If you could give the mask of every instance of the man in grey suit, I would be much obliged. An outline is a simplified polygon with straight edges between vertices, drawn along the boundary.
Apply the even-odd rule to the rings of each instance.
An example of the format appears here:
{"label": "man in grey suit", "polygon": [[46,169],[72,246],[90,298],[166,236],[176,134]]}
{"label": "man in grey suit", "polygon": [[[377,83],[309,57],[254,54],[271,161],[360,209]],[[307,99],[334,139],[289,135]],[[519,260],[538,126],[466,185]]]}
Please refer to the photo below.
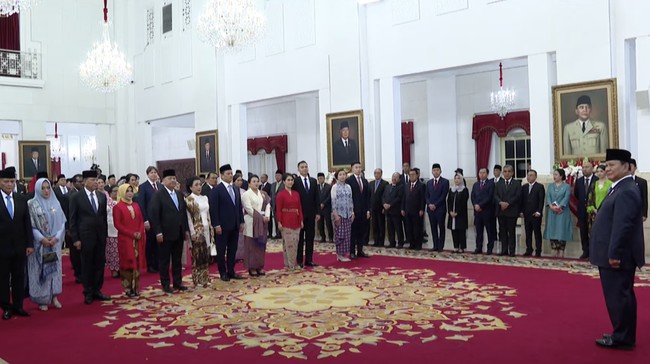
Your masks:
{"label": "man in grey suit", "polygon": [[[275,206],[277,194],[284,189],[284,184],[282,179],[283,175],[282,171],[278,169],[275,174],[275,182],[271,184],[271,207],[272,211],[275,211]],[[275,230],[276,234],[272,237],[275,239],[281,239],[281,233],[278,228],[276,216],[274,212],[272,215],[273,225],[275,226]]]}
{"label": "man in grey suit", "polygon": [[503,178],[499,180],[495,187],[495,202],[498,207],[498,217],[500,232],[501,251],[500,256],[508,255],[514,258],[516,247],[516,224],[520,211],[521,181],[513,178],[514,170],[511,165],[505,165],[503,169]]}
{"label": "man in grey suit", "polygon": [[613,183],[598,212],[593,226],[590,243],[590,262],[598,267],[606,304],[613,328],[613,333],[604,335],[595,341],[598,346],[612,349],[633,350],[636,341],[637,303],[633,287],[636,268],[644,266],[645,262],[644,254],[643,215],[643,204],[640,192],[631,175],[631,155],[629,151],[620,149],[608,149],[606,153],[606,175]]}

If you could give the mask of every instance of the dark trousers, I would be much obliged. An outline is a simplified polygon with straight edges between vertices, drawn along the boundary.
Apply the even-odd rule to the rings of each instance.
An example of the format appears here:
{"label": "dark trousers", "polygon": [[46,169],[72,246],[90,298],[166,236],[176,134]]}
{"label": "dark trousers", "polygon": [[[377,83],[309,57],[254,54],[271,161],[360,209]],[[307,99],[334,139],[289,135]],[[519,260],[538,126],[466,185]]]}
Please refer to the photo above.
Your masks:
{"label": "dark trousers", "polygon": [[404,236],[402,228],[402,215],[388,215],[386,216],[388,231],[388,240],[391,248],[396,246],[396,234],[397,236],[397,243],[401,247],[404,243]]}
{"label": "dark trousers", "polygon": [[4,310],[21,310],[23,307],[23,303],[25,292],[25,269],[26,259],[25,252],[22,251],[9,257],[0,256],[0,307]]}
{"label": "dark trousers", "polygon": [[215,235],[217,255],[217,264],[220,275],[234,276],[235,272],[236,255],[238,246],[239,233],[239,229],[226,230],[222,230],[222,235]]}
{"label": "dark trousers", "polygon": [[446,231],[445,222],[445,218],[446,214],[438,211],[432,212],[427,209],[432,235],[432,245],[434,250],[442,251],[444,249],[445,237],[445,229]]}
{"label": "dark trousers", "polygon": [[327,228],[327,237],[329,237],[329,241],[334,241],[334,233],[331,215],[331,210],[323,210],[321,219],[317,223],[320,238],[324,241],[327,240],[325,233],[325,228]]}
{"label": "dark trousers", "polygon": [[83,292],[86,296],[95,294],[100,292],[103,286],[104,279],[106,240],[106,236],[92,239],[84,239],[82,236],[81,245],[81,262],[82,280],[84,289]]}
{"label": "dark trousers", "polygon": [[635,344],[636,340],[637,312],[637,303],[633,287],[635,271],[634,269],[629,270],[606,268],[599,268],[600,277],[606,304],[610,319],[613,327],[612,338],[616,343],[627,344]]}
{"label": "dark trousers", "polygon": [[492,241],[495,241],[500,240],[501,236],[501,229],[497,224],[498,220],[497,215],[498,217],[498,212],[497,210],[495,214],[491,216],[489,224],[490,224],[492,233]]}
{"label": "dark trousers", "polygon": [[272,207],[272,208],[274,212],[272,216],[272,222],[275,227],[274,232],[275,230],[275,236],[281,238],[281,233],[279,228],[278,227],[277,219],[275,213],[275,207]]}
{"label": "dark trousers", "polygon": [[384,246],[385,237],[386,231],[386,217],[383,212],[383,209],[376,209],[372,211],[372,220],[371,222],[374,241],[374,246]]}
{"label": "dark trousers", "polygon": [[70,260],[74,273],[75,278],[80,279],[81,281],[82,275],[82,269],[81,264],[82,266],[81,257],[81,250],[78,249],[71,244],[70,243],[70,247],[69,251],[70,255]]}
{"label": "dark trousers", "polygon": [[303,251],[304,253],[304,264],[312,263],[313,261],[314,235],[315,237],[315,217],[305,217],[303,220],[303,224],[304,228],[300,230],[299,235],[299,240],[297,254],[297,263],[302,266],[303,263]]}
{"label": "dark trousers", "polygon": [[159,256],[158,252],[159,248],[159,244],[156,240],[156,234],[151,229],[146,233],[146,237],[145,254],[146,256],[147,268],[154,271],[159,269]]}
{"label": "dark trousers", "polygon": [[182,284],[182,263],[181,263],[183,248],[183,238],[175,240],[170,240],[164,239],[163,243],[159,245],[158,249],[159,257],[159,272],[161,284],[164,288],[168,288],[170,285],[170,277],[169,275],[170,265],[171,260],[171,267],[173,283],[174,287],[180,287]]}
{"label": "dark trousers", "polygon": [[466,233],[466,229],[454,229],[456,230],[451,230],[451,232],[453,243],[455,249],[463,249],[463,250],[467,248]]}
{"label": "dark trousers", "polygon": [[501,254],[515,255],[516,245],[516,225],[517,217],[498,216],[501,247]]}
{"label": "dark trousers", "polygon": [[493,221],[495,220],[493,215],[487,214],[486,215],[485,211],[479,213],[475,213],[474,222],[475,220],[476,236],[476,251],[482,252],[484,239],[484,231],[486,231],[488,241],[487,248],[487,252],[491,253],[493,251],[495,238],[494,237],[494,230]]}
{"label": "dark trousers", "polygon": [[533,234],[534,234],[536,245],[535,249],[537,253],[541,253],[542,249],[542,238],[541,225],[542,217],[525,216],[524,221],[526,240],[526,252],[531,254],[533,250],[532,243]]}
{"label": "dark trousers", "polygon": [[365,218],[367,217],[366,213],[362,213],[358,214],[358,216],[355,212],[355,218],[351,226],[351,241],[350,245],[351,249],[351,254],[355,254],[358,255],[363,253],[363,248],[364,242],[367,242],[367,238],[369,226],[369,220]]}
{"label": "dark trousers", "polygon": [[589,244],[590,236],[588,228],[587,219],[586,214],[583,218],[579,219],[579,225],[580,235],[582,250],[584,254],[589,255]]}
{"label": "dark trousers", "polygon": [[423,235],[422,230],[423,222],[422,217],[417,214],[410,214],[406,213],[408,214],[404,217],[404,221],[406,236],[406,240],[410,243],[409,247],[416,249],[421,249],[422,245],[422,241]]}

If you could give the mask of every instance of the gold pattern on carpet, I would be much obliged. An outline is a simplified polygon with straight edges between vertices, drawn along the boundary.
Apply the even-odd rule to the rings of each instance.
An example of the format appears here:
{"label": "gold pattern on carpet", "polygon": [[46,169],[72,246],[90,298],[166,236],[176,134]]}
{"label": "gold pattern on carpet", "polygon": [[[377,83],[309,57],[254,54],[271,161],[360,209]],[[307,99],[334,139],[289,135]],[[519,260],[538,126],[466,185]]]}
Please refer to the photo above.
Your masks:
{"label": "gold pattern on carpet", "polygon": [[321,267],[297,272],[272,271],[264,277],[226,283],[216,280],[211,288],[172,295],[163,294],[158,287],[148,287],[139,299],[117,298],[105,305],[109,310],[98,328],[111,331],[114,339],[140,339],[154,349],[180,345],[190,350],[241,348],[259,350],[261,355],[303,359],[335,357],[346,354],[363,352],[364,347],[383,345],[403,346],[418,343],[432,346],[436,340],[450,340],[469,341],[483,331],[508,330],[509,323],[526,315],[517,311],[507,298],[516,296],[516,289],[496,284],[479,284],[456,273],[439,276],[429,269],[359,268],[343,269]]}

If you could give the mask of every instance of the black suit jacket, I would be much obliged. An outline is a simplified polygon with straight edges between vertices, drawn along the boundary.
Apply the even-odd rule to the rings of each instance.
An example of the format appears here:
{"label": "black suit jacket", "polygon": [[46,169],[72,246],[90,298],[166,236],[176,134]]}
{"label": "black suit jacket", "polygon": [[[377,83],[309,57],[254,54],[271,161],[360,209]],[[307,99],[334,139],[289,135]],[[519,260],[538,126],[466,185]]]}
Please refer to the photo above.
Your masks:
{"label": "black suit jacket", "polygon": [[233,185],[233,190],[235,197],[235,201],[234,205],[225,183],[220,183],[210,191],[209,197],[209,201],[211,222],[214,227],[221,227],[223,231],[227,231],[238,230],[244,222],[243,212],[241,198],[241,194],[238,188]]}
{"label": "black suit jacket", "polygon": [[402,206],[402,202],[404,193],[404,188],[402,182],[394,186],[391,184],[384,188],[384,193],[382,197],[382,203],[391,205],[386,212],[387,215],[395,216],[400,215]]}
{"label": "black suit jacket", "polygon": [[637,185],[640,191],[643,205],[643,215],[646,219],[647,218],[648,208],[648,187],[647,182],[648,181],[643,178],[636,176],[634,178]]}
{"label": "black suit jacket", "polygon": [[[142,212],[144,221],[149,223],[149,216],[150,204],[152,199],[155,192],[150,182],[148,180],[139,185],[138,192],[136,200]],[[159,182],[155,182],[159,191],[165,189],[163,185]]]}
{"label": "black suit jacket", "polygon": [[376,181],[369,182],[371,195],[370,200],[370,206],[372,211],[381,211],[383,208],[383,196],[385,189],[389,183],[382,179],[379,183],[379,185],[377,188],[375,187]]}
{"label": "black suit jacket", "polygon": [[331,185],[327,183],[323,183],[322,189],[319,185],[320,203],[322,206],[323,204],[322,211],[324,215],[331,211]]}
{"label": "black suit jacket", "polygon": [[346,183],[351,186],[353,203],[354,207],[353,210],[357,218],[361,217],[365,218],[368,211],[370,211],[370,201],[371,193],[368,182],[365,178],[361,177],[361,181],[364,188],[360,190],[359,184],[355,175],[352,175],[346,179]]}
{"label": "black suit jacket", "polygon": [[18,193],[22,195],[26,195],[27,194],[27,190],[25,186],[21,183],[16,182],[16,186],[17,192]]}
{"label": "black suit jacket", "polygon": [[593,187],[594,183],[599,179],[594,173],[590,178],[590,184],[586,189],[585,184],[585,177],[580,177],[576,182],[574,186],[574,196],[577,200],[577,216],[580,223],[586,223],[587,216],[586,205],[588,197],[589,192]]}
{"label": "black suit jacket", "polygon": [[[25,254],[28,247],[33,247],[33,237],[31,221],[26,198],[20,194],[12,193],[12,200],[14,212],[14,218],[12,219],[6,206],[6,201],[0,201],[0,256],[7,257],[11,257],[17,254]],[[0,200],[3,196],[0,193]]]}
{"label": "black suit jacket", "polygon": [[209,184],[207,182],[203,184],[201,191],[201,195],[205,196],[209,196],[211,190],[215,188],[213,187],[211,188]]}
{"label": "black suit jacket", "polygon": [[[498,211],[497,216],[514,217],[518,217],[520,208],[521,185],[521,181],[512,177],[510,186],[506,186],[506,181],[502,177],[495,186],[495,203]],[[506,202],[510,204],[506,210],[501,210],[499,203],[501,202]]]}
{"label": "black suit jacket", "polygon": [[302,211],[304,220],[310,219],[314,219],[316,216],[321,214],[320,207],[320,193],[319,195],[317,180],[313,178],[309,177],[309,191],[305,191],[303,176],[298,175],[294,183],[293,188],[295,190],[300,194]]}
{"label": "black suit jacket", "polygon": [[333,147],[333,164],[339,166],[343,165],[350,166],[354,162],[359,162],[359,150],[356,141],[348,137],[348,148],[346,149],[344,145],[342,140],[339,138],[334,142]]}
{"label": "black suit jacket", "polygon": [[417,181],[412,191],[410,187],[411,183],[410,182],[403,186],[404,188],[404,196],[402,200],[402,210],[411,215],[417,214],[421,211],[425,211],[425,186],[421,181]]}
{"label": "black suit jacket", "polygon": [[621,261],[621,269],[632,270],[645,264],[645,252],[643,230],[643,205],[640,192],[632,178],[625,178],[617,184],[603,201],[597,213],[590,237],[590,260],[592,264],[604,268],[610,268],[609,259],[617,259]]}
{"label": "black suit jacket", "polygon": [[177,209],[168,190],[164,187],[154,194],[150,202],[149,211],[149,221],[151,225],[151,229],[155,235],[162,234],[164,240],[170,241],[175,240],[180,240],[184,239],[185,233],[189,231],[186,206],[183,194],[173,190],[177,197],[179,206]]}
{"label": "black suit jacket", "polygon": [[480,185],[481,181],[479,180],[473,185],[471,193],[471,201],[472,205],[479,205],[482,211],[478,212],[474,211],[474,215],[480,214],[483,216],[493,216],[495,211],[494,204],[494,188],[495,188],[493,180],[486,180],[484,184],[482,191]]}
{"label": "black suit jacket", "polygon": [[106,197],[102,191],[95,191],[95,195],[98,203],[96,214],[94,211],[85,189],[76,192],[70,196],[69,217],[69,225],[72,242],[81,241],[83,247],[83,243],[105,242],[107,235],[107,204]]}
{"label": "black suit jacket", "polygon": [[543,185],[537,182],[533,186],[531,191],[529,193],[529,184],[524,184],[521,188],[521,205],[520,210],[524,215],[524,217],[529,218],[536,212],[540,213],[541,218],[545,204],[545,190]]}
{"label": "black suit jacket", "polygon": [[271,194],[271,183],[267,182],[267,183],[261,186],[260,188],[264,191],[265,191],[270,198]]}

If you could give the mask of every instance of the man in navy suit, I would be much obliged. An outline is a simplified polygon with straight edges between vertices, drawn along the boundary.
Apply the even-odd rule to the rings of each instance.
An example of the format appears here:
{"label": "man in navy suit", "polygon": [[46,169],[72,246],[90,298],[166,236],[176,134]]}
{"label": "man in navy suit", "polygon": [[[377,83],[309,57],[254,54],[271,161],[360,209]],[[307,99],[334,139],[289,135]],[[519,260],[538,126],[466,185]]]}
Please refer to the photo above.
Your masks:
{"label": "man in navy suit", "polygon": [[[300,194],[301,204],[303,215],[303,227],[300,231],[298,248],[297,253],[297,259],[298,265],[302,267],[307,266],[315,267],[318,266],[313,260],[313,251],[316,223],[321,219],[320,202],[320,196],[316,179],[309,176],[309,167],[306,161],[300,161],[297,166],[299,171],[299,176],[296,176],[293,188]],[[303,259],[303,251],[304,253],[304,262]]]}
{"label": "man in navy suit", "polygon": [[598,267],[606,305],[614,332],[596,340],[596,344],[602,347],[614,349],[632,350],[636,344],[637,305],[634,289],[635,270],[645,264],[645,253],[643,229],[643,202],[638,188],[632,178],[630,165],[631,155],[629,151],[620,149],[606,149],[606,175],[613,183],[608,194],[603,201],[597,213],[590,240],[590,262]]}
{"label": "man in navy suit", "polygon": [[241,199],[241,195],[238,190],[233,184],[233,175],[231,166],[227,164],[220,167],[220,173],[222,182],[210,191],[209,199],[211,222],[214,228],[217,252],[217,263],[221,280],[228,281],[231,279],[244,279],[241,275],[235,273],[236,252],[237,252],[239,233],[243,231],[244,227],[244,223]]}
{"label": "man in navy suit", "polygon": [[425,197],[427,206],[427,210],[432,234],[432,251],[437,251],[442,252],[444,248],[445,238],[445,223],[447,210],[446,199],[449,189],[449,181],[441,176],[441,166],[437,163],[433,163],[432,168],[433,178],[428,181],[426,186]]}
{"label": "man in navy suit", "polygon": [[[501,208],[495,203],[495,209],[494,214],[492,220],[492,232],[494,241],[499,240],[501,235],[500,226],[497,230],[497,216]],[[493,169],[493,173],[494,177],[490,179],[490,180],[495,187],[502,178],[501,176],[502,170],[502,166],[496,163]]]}
{"label": "man in navy suit", "polygon": [[527,183],[521,187],[521,208],[520,206],[521,215],[524,219],[525,232],[526,238],[526,252],[522,255],[527,256],[531,256],[533,252],[532,241],[534,234],[536,243],[535,252],[535,257],[541,257],[542,243],[542,237],[541,226],[543,211],[545,204],[545,190],[542,184],[536,182],[537,174],[536,170],[530,169],[527,174]]}
{"label": "man in navy suit", "polygon": [[637,168],[636,160],[632,158],[630,163],[631,165],[631,173],[634,180],[640,191],[643,205],[643,217],[644,223],[647,219],[648,207],[648,191],[647,180],[641,177],[636,176],[636,172]]}
{"label": "man in navy suit", "polygon": [[374,176],[375,180],[370,184],[371,196],[370,203],[372,219],[372,228],[374,240],[373,246],[383,247],[384,245],[386,226],[386,218],[383,207],[383,199],[384,191],[388,184],[382,177],[383,173],[382,169],[378,168],[374,170]]}
{"label": "man in navy suit", "polygon": [[582,246],[582,254],[579,259],[589,259],[589,240],[588,219],[586,207],[588,195],[593,185],[599,178],[593,174],[593,165],[589,162],[585,162],[582,167],[583,176],[577,180],[574,189],[574,195],[577,200],[577,213],[578,223],[580,230],[580,235]]}
{"label": "man in navy suit", "polygon": [[500,256],[508,255],[514,257],[516,248],[516,225],[520,210],[521,185],[521,181],[513,178],[514,170],[511,165],[506,165],[503,169],[503,177],[495,186],[495,202],[499,208],[498,217],[500,233],[501,251]]}
{"label": "man in navy suit", "polygon": [[406,235],[406,239],[409,243],[409,249],[421,250],[422,244],[423,220],[425,205],[425,188],[422,182],[419,181],[419,176],[416,169],[409,170],[409,182],[404,185],[404,196],[402,200],[402,204],[401,213],[404,218],[404,222]]}
{"label": "man in navy suit", "polygon": [[[384,193],[382,198],[383,206],[383,213],[385,214],[388,227],[388,233],[389,247],[393,248],[398,246],[402,249],[404,242],[404,236],[402,226],[402,218],[401,213],[402,201],[404,193],[404,185],[401,181],[400,174],[396,172],[392,174],[391,183],[385,187]],[[397,234],[397,242],[395,237]]]}
{"label": "man in navy suit", "polygon": [[355,218],[352,223],[351,232],[351,251],[350,258],[362,257],[366,258],[370,257],[362,251],[366,233],[369,227],[370,211],[370,204],[371,192],[367,181],[362,175],[362,168],[360,162],[356,161],[351,164],[352,175],[346,179],[346,183],[351,186]]}
{"label": "man in navy suit", "polygon": [[488,173],[487,168],[481,168],[478,173],[479,179],[472,188],[471,199],[474,210],[474,219],[476,231],[476,247],[474,254],[482,254],[484,235],[484,230],[486,231],[488,239],[487,250],[487,254],[491,256],[494,245],[494,237],[492,221],[494,217],[494,183],[487,179]]}
{"label": "man in navy suit", "polygon": [[147,238],[146,242],[145,251],[148,272],[153,273],[158,273],[159,271],[158,245],[155,234],[151,229],[151,225],[149,219],[149,207],[154,194],[163,188],[163,186],[159,181],[159,176],[158,169],[152,165],[146,168],[147,177],[147,181],[143,182],[139,187],[136,201],[142,211]]}

